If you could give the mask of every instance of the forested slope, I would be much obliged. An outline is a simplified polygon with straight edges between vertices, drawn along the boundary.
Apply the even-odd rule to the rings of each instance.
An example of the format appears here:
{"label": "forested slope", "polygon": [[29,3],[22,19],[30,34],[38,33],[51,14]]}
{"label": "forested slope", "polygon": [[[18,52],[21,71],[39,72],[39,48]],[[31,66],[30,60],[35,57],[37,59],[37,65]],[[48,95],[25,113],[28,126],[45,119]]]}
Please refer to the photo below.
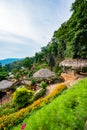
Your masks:
{"label": "forested slope", "polygon": [[[59,70],[58,66],[61,60],[68,58],[82,58],[86,59],[87,57],[87,1],[85,0],[74,0],[76,1],[72,4],[71,9],[72,14],[70,18],[65,22],[61,24],[60,28],[59,28],[53,33],[53,37],[52,37],[50,42],[47,45],[47,46],[42,47],[40,52],[37,52],[34,57],[26,58],[25,57],[24,62],[29,63],[29,66],[32,66],[29,69],[33,68],[33,71],[35,67],[40,65],[45,64],[45,66],[49,66],[51,70],[56,69],[53,71],[57,72]],[[11,68],[12,68],[9,64],[6,69]],[[18,69],[20,66],[24,66],[22,65],[18,65]],[[25,62],[28,61],[30,62]]]}

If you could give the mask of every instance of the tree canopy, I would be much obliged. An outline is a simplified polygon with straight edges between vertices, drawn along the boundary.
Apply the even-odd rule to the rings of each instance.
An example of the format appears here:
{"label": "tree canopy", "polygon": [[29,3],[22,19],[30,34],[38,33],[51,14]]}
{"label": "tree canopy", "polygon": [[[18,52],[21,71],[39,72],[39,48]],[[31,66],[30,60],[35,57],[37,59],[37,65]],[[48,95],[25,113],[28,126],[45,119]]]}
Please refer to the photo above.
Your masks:
{"label": "tree canopy", "polygon": [[40,62],[41,58],[45,61],[47,61],[50,66],[52,66],[54,65],[54,61],[63,59],[68,58],[87,58],[87,27],[87,1],[85,0],[75,0],[74,4],[73,2],[71,8],[72,14],[68,21],[65,22],[61,24],[60,28],[54,32],[53,36],[51,40],[46,47],[42,47],[41,52],[37,53],[36,57],[38,56]]}

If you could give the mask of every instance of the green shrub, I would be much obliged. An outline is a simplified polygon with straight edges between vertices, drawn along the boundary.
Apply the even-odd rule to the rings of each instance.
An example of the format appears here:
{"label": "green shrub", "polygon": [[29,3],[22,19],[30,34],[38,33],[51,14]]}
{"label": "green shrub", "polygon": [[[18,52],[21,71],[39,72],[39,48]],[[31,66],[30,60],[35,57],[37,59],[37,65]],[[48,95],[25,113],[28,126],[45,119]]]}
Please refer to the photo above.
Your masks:
{"label": "green shrub", "polygon": [[8,77],[8,72],[7,71],[4,67],[0,67],[0,81],[6,79],[7,75]]}
{"label": "green shrub", "polygon": [[58,77],[59,76],[60,76],[62,72],[62,67],[59,67],[59,65],[54,67],[54,71]]}
{"label": "green shrub", "polygon": [[32,86],[36,84],[37,82],[37,80],[33,78],[32,77],[30,84],[28,85]]}
{"label": "green shrub", "polygon": [[29,102],[33,95],[33,91],[29,90],[24,87],[20,88],[19,88],[14,92],[12,101],[14,106],[18,107],[16,108],[21,108],[27,106],[25,105],[29,104]]}
{"label": "green shrub", "polygon": [[33,76],[34,70],[30,69],[32,70],[29,70],[28,74],[28,78],[29,77]]}
{"label": "green shrub", "polygon": [[43,68],[49,68],[48,64],[43,62],[44,63],[37,64],[35,67],[36,72],[37,71]]}
{"label": "green shrub", "polygon": [[10,102],[8,102],[0,106],[0,118],[3,114],[4,115],[11,113],[15,111],[15,108],[12,107],[12,103]]}
{"label": "green shrub", "polygon": [[8,108],[6,109],[1,111],[0,113],[0,117],[4,115],[8,115],[14,113],[16,111],[15,108]]}
{"label": "green shrub", "polygon": [[43,81],[42,81],[40,85],[44,90],[47,86],[47,83]]}
{"label": "green shrub", "polygon": [[54,83],[57,82],[58,78],[56,76],[51,78],[50,78],[49,82],[50,80],[50,83]]}
{"label": "green shrub", "polygon": [[85,72],[83,73],[87,72],[87,67],[84,67],[82,70],[82,72]]}
{"label": "green shrub", "polygon": [[46,91],[47,90],[42,88],[41,90],[34,95],[34,100],[36,100],[43,96],[45,93]]}

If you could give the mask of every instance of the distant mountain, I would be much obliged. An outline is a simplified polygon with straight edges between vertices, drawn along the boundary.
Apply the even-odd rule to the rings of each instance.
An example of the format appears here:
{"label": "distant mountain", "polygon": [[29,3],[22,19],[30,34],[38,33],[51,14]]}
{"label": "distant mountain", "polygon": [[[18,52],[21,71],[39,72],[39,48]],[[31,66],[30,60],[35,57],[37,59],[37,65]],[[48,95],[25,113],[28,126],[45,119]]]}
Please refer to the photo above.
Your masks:
{"label": "distant mountain", "polygon": [[2,64],[3,67],[6,63],[7,64],[20,60],[24,59],[22,58],[9,58],[1,60],[0,59],[0,63]]}

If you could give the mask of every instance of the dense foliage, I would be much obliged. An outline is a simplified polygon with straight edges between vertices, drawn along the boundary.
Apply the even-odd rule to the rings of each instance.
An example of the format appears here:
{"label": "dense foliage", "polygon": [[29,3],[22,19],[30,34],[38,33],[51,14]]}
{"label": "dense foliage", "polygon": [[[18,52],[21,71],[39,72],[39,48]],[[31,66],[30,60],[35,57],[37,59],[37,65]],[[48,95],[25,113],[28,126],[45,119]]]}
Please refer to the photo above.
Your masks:
{"label": "dense foliage", "polygon": [[72,5],[71,12],[72,10],[72,15],[68,21],[62,24],[60,28],[56,31],[54,33],[53,37],[56,41],[57,39],[58,49],[58,56],[62,58],[62,57],[64,58],[68,57],[75,58],[87,58],[87,54],[86,49],[87,51],[87,39],[86,41],[87,33],[87,1],[85,0],[76,0]]}
{"label": "dense foliage", "polygon": [[42,81],[40,85],[44,90],[47,86],[47,83],[43,81]]}
{"label": "dense foliage", "polygon": [[0,62],[0,81],[6,79],[6,78],[8,75],[8,73],[6,69],[5,68],[4,66],[3,68]]}
{"label": "dense foliage", "polygon": [[44,62],[48,64],[51,70],[53,70],[53,67],[55,67],[55,69],[58,68],[58,65],[60,61],[66,58],[87,58],[87,39],[86,41],[87,35],[87,1],[85,0],[75,0],[75,2],[73,3],[71,8],[72,14],[68,21],[64,22],[59,29],[55,31],[51,40],[48,44],[47,46],[41,48],[41,52],[35,54],[35,56],[33,58],[33,63],[40,63]]}
{"label": "dense foliage", "polygon": [[87,35],[87,1],[85,0],[75,0],[75,2],[73,3],[71,8],[72,14],[68,21],[63,23],[60,28],[56,31],[55,31],[51,40],[47,46],[42,48],[41,52],[34,56],[38,58],[39,57],[38,61],[40,61],[42,59],[48,63],[51,69],[52,69],[56,62],[55,61],[63,59],[68,57],[71,58],[87,58],[87,39],[86,41]]}
{"label": "dense foliage", "polygon": [[9,71],[7,72],[11,72],[14,68],[15,70],[16,71],[20,70],[22,66],[22,62],[20,61],[16,61],[5,65],[5,68]]}
{"label": "dense foliage", "polygon": [[29,104],[30,100],[31,99],[33,95],[33,91],[29,90],[24,87],[20,88],[19,88],[14,92],[12,101],[14,106],[18,107],[16,108],[21,108],[27,106],[25,105]]}

